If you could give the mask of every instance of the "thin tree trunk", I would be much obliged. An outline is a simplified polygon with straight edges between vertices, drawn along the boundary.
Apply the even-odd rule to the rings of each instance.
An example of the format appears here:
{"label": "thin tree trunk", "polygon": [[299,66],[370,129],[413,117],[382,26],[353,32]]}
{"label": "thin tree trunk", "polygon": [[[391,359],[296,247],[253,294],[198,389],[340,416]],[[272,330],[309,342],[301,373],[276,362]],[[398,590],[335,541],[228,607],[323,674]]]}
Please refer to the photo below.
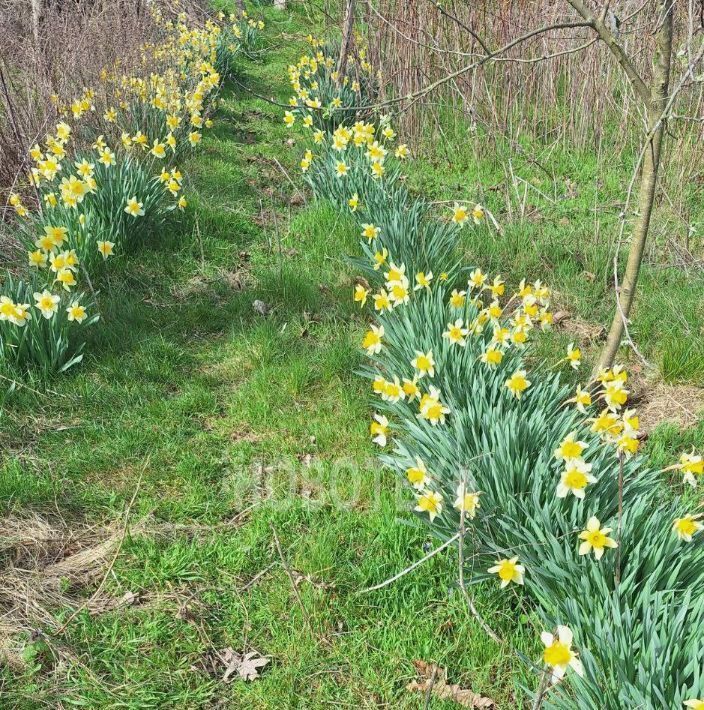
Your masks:
{"label": "thin tree trunk", "polygon": [[354,18],[355,0],[348,0],[345,15],[342,36],[342,42],[338,67],[339,76],[341,81],[344,77],[346,72],[350,47],[351,43]]}
{"label": "thin tree trunk", "polygon": [[36,51],[40,52],[40,26],[42,7],[42,0],[31,0],[32,18],[32,26],[34,42]]}
{"label": "thin tree trunk", "polygon": [[633,304],[640,268],[647,239],[654,204],[660,158],[666,122],[663,116],[666,109],[669,88],[672,45],[674,5],[673,0],[662,0],[660,4],[662,21],[658,32],[649,104],[647,108],[649,143],[643,159],[638,205],[638,215],[634,225],[627,262],[617,297],[619,299],[606,342],[600,355],[597,369],[612,367],[625,330],[625,322],[628,318]]}

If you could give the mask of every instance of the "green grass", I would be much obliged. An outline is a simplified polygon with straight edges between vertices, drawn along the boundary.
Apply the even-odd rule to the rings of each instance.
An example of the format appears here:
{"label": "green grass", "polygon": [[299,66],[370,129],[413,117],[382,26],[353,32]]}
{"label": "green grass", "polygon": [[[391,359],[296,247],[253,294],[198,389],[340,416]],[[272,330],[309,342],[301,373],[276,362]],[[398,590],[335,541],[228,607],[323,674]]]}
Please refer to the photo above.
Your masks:
{"label": "green grass", "polygon": [[[130,517],[135,532],[126,538],[103,593],[116,600],[128,591],[141,594],[140,604],[92,616],[83,611],[59,635],[44,626],[47,642],[18,637],[28,662],[25,671],[0,669],[2,707],[208,707],[218,700],[228,707],[326,707],[333,705],[424,707],[424,697],[404,690],[414,675],[413,658],[448,666],[451,681],[495,698],[501,707],[515,707],[521,684],[534,682],[515,655],[486,638],[454,587],[456,560],[443,554],[381,591],[358,594],[424,556],[430,540],[409,514],[409,496],[377,465],[368,435],[368,392],[356,373],[363,322],[351,302],[352,276],[344,256],[357,250],[357,238],[326,205],[292,206],[294,190],[274,159],[295,176],[298,146],[292,149],[278,108],[230,86],[201,152],[185,166],[191,210],[134,254],[120,259],[99,284],[102,321],[93,331],[83,366],[51,383],[46,395],[20,389],[12,398],[1,422],[0,502],[2,515],[26,516],[34,513],[72,525],[116,523],[137,490]],[[266,13],[272,47],[260,64],[244,64],[242,81],[259,93],[287,100],[286,65],[300,54],[302,38],[311,30],[304,17]],[[535,657],[537,636],[528,611],[517,620],[494,585],[475,589],[477,607],[515,648]],[[259,681],[224,684],[215,652],[230,646],[238,652],[255,649],[272,659]],[[65,582],[77,605],[94,591],[97,583],[73,588]],[[302,608],[273,541],[275,531],[297,586]],[[253,311],[255,298],[268,303],[273,312],[266,319]],[[59,619],[67,619],[71,609],[53,609]],[[246,585],[273,563],[273,567],[245,590]],[[293,41],[278,43],[282,31]]]}
{"label": "green grass", "polygon": [[[500,272],[514,286],[524,277],[529,281],[540,279],[550,285],[554,293],[553,311],[566,311],[589,328],[573,327],[573,319],[540,338],[535,355],[553,362],[572,340],[582,348],[585,364],[579,374],[564,373],[576,382],[582,382],[596,361],[615,308],[613,284],[613,258],[619,231],[619,214],[636,156],[628,154],[598,156],[593,152],[577,152],[560,143],[546,145],[524,136],[518,147],[503,138],[469,130],[466,121],[440,113],[442,133],[431,116],[407,166],[409,187],[439,202],[438,210],[448,213],[452,200],[475,200],[489,207],[504,232],[467,229],[462,243],[464,263],[477,265],[492,275]],[[682,244],[682,223],[664,198],[660,200],[652,222],[649,247],[642,268],[629,332],[652,368],[646,368],[630,348],[622,346],[618,358],[632,373],[639,391],[658,381],[704,388],[704,272],[697,267],[681,268],[669,240]],[[665,450],[672,458],[685,449],[704,449],[704,411],[699,411],[699,425],[686,432],[664,423],[649,434],[646,450],[653,455],[654,464],[668,465],[672,462],[659,455]],[[692,224],[704,218],[698,194],[699,186],[693,184],[685,196]],[[621,253],[621,265],[626,264],[628,224]],[[664,402],[662,415],[677,414],[671,402]],[[686,401],[685,406],[702,407],[704,392],[697,405]]]}
{"label": "green grass", "polygon": [[[504,231],[487,239],[485,231],[466,230],[465,260],[493,273],[504,273],[513,281],[542,279],[554,288],[558,306],[594,324],[609,326],[615,305],[613,286],[613,257],[619,229],[619,211],[636,156],[626,153],[599,157],[593,152],[576,152],[560,144],[546,145],[526,137],[520,141],[520,150],[506,140],[467,130],[467,125],[449,118],[441,136],[435,133],[434,122],[417,146],[417,158],[408,163],[411,187],[437,200],[474,199],[488,206],[496,216]],[[698,268],[679,269],[669,240],[682,242],[681,227],[664,198],[655,212],[630,330],[635,341],[666,382],[704,386],[704,273]],[[703,216],[699,201],[691,205],[690,220],[695,223]],[[636,360],[625,347],[621,355],[625,362]],[[621,264],[626,263],[627,241],[622,248]],[[596,352],[602,343],[596,341],[592,350]]]}

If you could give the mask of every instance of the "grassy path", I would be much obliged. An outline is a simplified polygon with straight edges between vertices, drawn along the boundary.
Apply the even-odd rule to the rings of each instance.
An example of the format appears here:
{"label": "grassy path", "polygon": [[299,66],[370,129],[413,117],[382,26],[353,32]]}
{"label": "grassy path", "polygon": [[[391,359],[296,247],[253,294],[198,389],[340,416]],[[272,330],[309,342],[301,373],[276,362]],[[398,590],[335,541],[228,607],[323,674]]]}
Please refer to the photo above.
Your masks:
{"label": "grassy path", "polygon": [[[115,526],[134,495],[130,518],[134,533],[126,538],[100,597],[108,606],[128,592],[139,596],[135,604],[111,611],[81,612],[62,633],[32,643],[12,635],[6,644],[24,646],[24,668],[0,669],[2,707],[211,707],[213,703],[235,708],[362,706],[423,707],[424,697],[405,690],[417,658],[451,668],[451,680],[495,698],[501,707],[514,707],[517,684],[526,681],[515,658],[491,642],[468,615],[459,594],[442,595],[454,577],[454,561],[441,555],[391,587],[369,595],[356,594],[423,557],[429,540],[406,513],[408,502],[376,464],[367,433],[368,410],[363,380],[355,376],[362,323],[351,303],[351,277],[343,256],[356,250],[357,235],[325,205],[305,205],[284,174],[296,168],[299,149],[290,147],[279,109],[229,86],[203,151],[187,165],[192,205],[184,224],[167,229],[107,275],[101,300],[103,319],[82,368],[56,382],[47,396],[25,391],[14,399],[0,430],[0,504],[7,521],[39,515],[53,525]],[[247,64],[243,82],[259,94],[288,98],[285,70],[310,28],[301,18],[267,13],[268,37],[287,40],[266,53],[263,64]],[[224,669],[215,652],[229,647],[237,651],[256,650],[272,659],[260,680],[222,683]],[[478,590],[478,607],[520,649],[527,643],[498,593]],[[59,587],[78,604],[93,592],[100,577],[87,584],[67,573]],[[252,307],[257,298],[272,308],[265,318]],[[453,706],[436,700],[431,707]]]}

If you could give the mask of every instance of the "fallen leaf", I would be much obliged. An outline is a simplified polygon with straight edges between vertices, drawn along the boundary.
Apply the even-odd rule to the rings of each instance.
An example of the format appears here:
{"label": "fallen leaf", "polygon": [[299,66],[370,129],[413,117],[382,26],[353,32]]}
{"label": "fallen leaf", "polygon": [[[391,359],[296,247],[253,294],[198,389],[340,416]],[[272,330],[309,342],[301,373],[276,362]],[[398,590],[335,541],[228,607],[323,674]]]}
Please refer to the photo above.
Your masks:
{"label": "fallen leaf", "polygon": [[220,658],[227,667],[221,681],[228,683],[236,673],[242,680],[249,681],[256,679],[260,676],[259,670],[269,663],[270,659],[262,656],[256,650],[243,655],[234,651],[229,647],[220,652]]}
{"label": "fallen leaf", "polygon": [[268,304],[258,299],[254,301],[252,305],[255,312],[262,316],[267,316],[271,312],[271,308]]}
{"label": "fallen leaf", "polygon": [[357,276],[354,280],[354,283],[360,285],[367,290],[371,290],[371,287],[369,283],[366,279],[361,276]]}
{"label": "fallen leaf", "polygon": [[298,192],[291,196],[289,200],[289,204],[293,206],[299,206],[305,204],[305,199],[301,193]]}
{"label": "fallen leaf", "polygon": [[492,708],[496,706],[492,699],[482,696],[469,689],[462,688],[457,684],[447,684],[447,671],[439,666],[416,659],[413,663],[420,680],[411,681],[406,687],[409,691],[432,695],[442,700],[451,700],[463,707],[472,708]]}
{"label": "fallen leaf", "polygon": [[553,324],[557,325],[564,320],[568,319],[572,316],[569,312],[561,310],[554,313],[553,318]]}

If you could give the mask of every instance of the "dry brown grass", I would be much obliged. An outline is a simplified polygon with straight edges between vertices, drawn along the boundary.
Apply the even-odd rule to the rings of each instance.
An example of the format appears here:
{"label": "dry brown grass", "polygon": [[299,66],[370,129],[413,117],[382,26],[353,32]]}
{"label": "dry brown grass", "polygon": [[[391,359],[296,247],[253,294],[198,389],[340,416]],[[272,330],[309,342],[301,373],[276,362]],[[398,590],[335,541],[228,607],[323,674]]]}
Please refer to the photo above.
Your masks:
{"label": "dry brown grass", "polygon": [[[103,574],[121,538],[121,532],[115,527],[80,526],[70,525],[59,519],[44,518],[37,515],[17,516],[9,515],[0,522],[0,639],[0,658],[13,668],[22,668],[21,644],[17,635],[40,633],[42,629],[55,631],[60,625],[56,615],[56,610],[76,608],[79,601],[76,590],[88,587]],[[102,599],[91,600],[96,604],[106,603]]]}
{"label": "dry brown grass", "polygon": [[662,382],[642,383],[642,391],[638,400],[638,412],[642,431],[649,434],[658,424],[667,423],[675,425],[681,429],[686,429],[697,425],[704,411],[704,389],[689,385],[673,385]]}
{"label": "dry brown grass", "polygon": [[[614,62],[604,42],[592,42],[595,33],[587,28],[552,29],[521,43],[480,68],[461,75],[428,98],[432,106],[440,97],[453,100],[455,108],[470,120],[494,128],[514,138],[527,133],[539,136],[546,141],[567,140],[572,146],[589,147],[601,138],[613,119],[618,128],[614,150],[619,151],[629,140],[628,121],[637,119],[637,103],[621,70]],[[481,57],[486,52],[465,28],[470,27],[493,51],[536,29],[579,19],[567,2],[490,0],[468,3],[452,0],[442,5],[459,23],[438,12],[433,3],[381,0],[377,10],[367,10],[369,50],[385,79],[382,90],[385,97],[408,95]],[[623,19],[637,12],[620,36],[642,76],[649,78],[655,39],[651,30],[658,22],[656,3],[633,0],[622,0],[611,5]],[[679,113],[698,115],[704,92],[700,84],[683,93]],[[418,128],[428,107],[421,102],[408,111],[405,117],[407,127]],[[689,32],[689,21],[684,10],[679,16],[675,46],[682,46]],[[704,126],[697,127],[696,134],[701,137]]]}

